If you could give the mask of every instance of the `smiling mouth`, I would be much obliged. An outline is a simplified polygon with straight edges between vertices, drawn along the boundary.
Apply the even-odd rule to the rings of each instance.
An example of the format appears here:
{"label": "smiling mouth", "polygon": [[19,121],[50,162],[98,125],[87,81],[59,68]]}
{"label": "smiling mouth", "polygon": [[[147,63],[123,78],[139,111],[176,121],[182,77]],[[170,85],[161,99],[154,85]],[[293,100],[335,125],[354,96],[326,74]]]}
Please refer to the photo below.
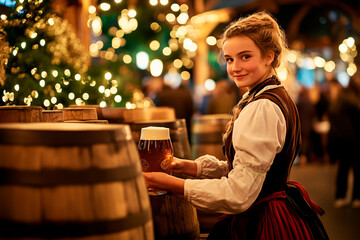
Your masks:
{"label": "smiling mouth", "polygon": [[242,74],[244,75],[234,75],[234,79],[240,80],[241,79],[247,76],[247,74]]}

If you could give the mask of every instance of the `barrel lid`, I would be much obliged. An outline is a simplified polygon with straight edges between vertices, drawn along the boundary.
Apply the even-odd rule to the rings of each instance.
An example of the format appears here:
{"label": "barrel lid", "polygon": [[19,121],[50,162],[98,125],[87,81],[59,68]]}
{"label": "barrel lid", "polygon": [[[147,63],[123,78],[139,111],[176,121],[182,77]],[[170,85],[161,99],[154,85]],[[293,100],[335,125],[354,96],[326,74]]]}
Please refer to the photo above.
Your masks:
{"label": "barrel lid", "polygon": [[82,123],[66,123],[58,122],[52,123],[43,122],[39,123],[0,123],[0,144],[38,145],[53,145],[57,146],[70,145],[81,145],[104,144],[132,140],[132,135],[129,126],[124,124],[110,124],[112,125],[104,124]]}
{"label": "barrel lid", "polygon": [[0,110],[6,110],[4,111],[9,110],[42,110],[42,107],[40,106],[35,106],[19,105],[7,105],[5,106],[0,106]]}

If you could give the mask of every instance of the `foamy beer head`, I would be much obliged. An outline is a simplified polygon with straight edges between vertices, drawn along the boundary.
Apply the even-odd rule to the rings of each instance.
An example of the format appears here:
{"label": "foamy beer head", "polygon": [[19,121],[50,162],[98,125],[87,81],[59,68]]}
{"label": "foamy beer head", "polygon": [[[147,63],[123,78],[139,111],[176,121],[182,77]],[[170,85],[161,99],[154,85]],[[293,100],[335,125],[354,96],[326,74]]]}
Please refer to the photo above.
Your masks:
{"label": "foamy beer head", "polygon": [[151,127],[146,127],[141,129],[141,133],[140,140],[166,140],[170,139],[169,128],[162,127],[158,127],[150,126]]}
{"label": "foamy beer head", "polygon": [[172,144],[170,138],[169,129],[164,127],[146,127],[141,129],[140,139],[138,144],[138,148],[143,171],[148,172],[153,172],[160,171],[169,173],[170,169],[169,169],[173,156],[173,149]]}

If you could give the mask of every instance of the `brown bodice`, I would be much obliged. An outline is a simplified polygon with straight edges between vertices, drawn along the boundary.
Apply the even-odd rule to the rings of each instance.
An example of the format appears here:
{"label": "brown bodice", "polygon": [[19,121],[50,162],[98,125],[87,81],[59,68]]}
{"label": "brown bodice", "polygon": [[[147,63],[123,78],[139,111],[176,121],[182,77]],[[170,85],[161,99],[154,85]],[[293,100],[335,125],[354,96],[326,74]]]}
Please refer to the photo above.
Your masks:
{"label": "brown bodice", "polygon": [[[278,191],[285,190],[292,163],[297,155],[301,144],[300,125],[298,112],[296,106],[284,87],[280,87],[268,90],[267,90],[253,98],[242,107],[243,109],[250,102],[262,99],[269,99],[279,106],[286,120],[286,139],[282,151],[276,155],[272,165],[266,176],[263,186],[258,198],[262,198],[270,194]],[[232,145],[232,132],[225,141],[225,153],[231,169],[235,153],[235,151]],[[258,89],[258,92],[262,89]]]}

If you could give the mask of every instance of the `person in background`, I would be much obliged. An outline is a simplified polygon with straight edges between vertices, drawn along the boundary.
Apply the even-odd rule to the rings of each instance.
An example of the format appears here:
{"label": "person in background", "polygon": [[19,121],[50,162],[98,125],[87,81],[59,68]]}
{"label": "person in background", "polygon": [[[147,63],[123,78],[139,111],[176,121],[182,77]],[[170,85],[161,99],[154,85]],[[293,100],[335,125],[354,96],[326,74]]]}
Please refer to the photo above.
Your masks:
{"label": "person in background", "polygon": [[300,119],[301,127],[301,131],[302,143],[299,154],[299,164],[305,164],[309,162],[312,149],[311,148],[312,144],[312,140],[311,135],[316,112],[314,103],[311,100],[309,94],[309,89],[302,85],[298,96],[296,104],[298,109]]}
{"label": "person in background", "polygon": [[293,161],[299,152],[301,139],[300,132],[300,122],[296,106],[279,80],[275,69],[279,67],[283,54],[287,49],[284,32],[280,28],[275,19],[268,12],[258,12],[236,21],[230,24],[223,34],[223,42],[222,51],[227,64],[227,72],[239,88],[246,87],[248,91],[233,109],[233,117],[230,121],[223,137],[226,162],[209,155],[201,156],[194,161],[175,158],[171,166],[174,173],[183,173],[199,179],[182,179],[159,172],[143,172],[147,186],[162,189],[184,195],[196,208],[209,211],[224,213],[217,221],[208,235],[209,239],[329,239],[317,213],[323,214],[322,208],[311,201],[306,191],[299,183],[288,181]]}
{"label": "person in background", "polygon": [[236,91],[236,89],[232,84],[232,83],[225,79],[217,82],[216,81],[216,86],[214,90],[208,103],[206,114],[229,114],[234,105],[238,102]]}
{"label": "person in background", "polygon": [[191,93],[186,87],[183,83],[175,84],[168,84],[164,83],[162,90],[158,92],[154,100],[155,105],[160,107],[161,106],[165,106],[174,108],[176,117],[178,119],[185,119],[187,128],[188,139],[191,143],[191,120],[193,115],[195,111],[194,101]]}
{"label": "person in background", "polygon": [[[331,158],[335,160],[331,162],[338,161],[338,168],[336,184],[336,193],[334,206],[338,208],[348,206],[352,202],[352,207],[359,208],[360,206],[360,159],[359,155],[360,139],[360,75],[358,71],[350,80],[349,85],[340,91],[339,95],[336,100],[331,102],[329,117],[331,126],[328,138],[328,144],[327,148]],[[346,195],[348,188],[348,180],[349,172],[351,168],[353,169],[354,179],[352,199],[347,199]]]}

